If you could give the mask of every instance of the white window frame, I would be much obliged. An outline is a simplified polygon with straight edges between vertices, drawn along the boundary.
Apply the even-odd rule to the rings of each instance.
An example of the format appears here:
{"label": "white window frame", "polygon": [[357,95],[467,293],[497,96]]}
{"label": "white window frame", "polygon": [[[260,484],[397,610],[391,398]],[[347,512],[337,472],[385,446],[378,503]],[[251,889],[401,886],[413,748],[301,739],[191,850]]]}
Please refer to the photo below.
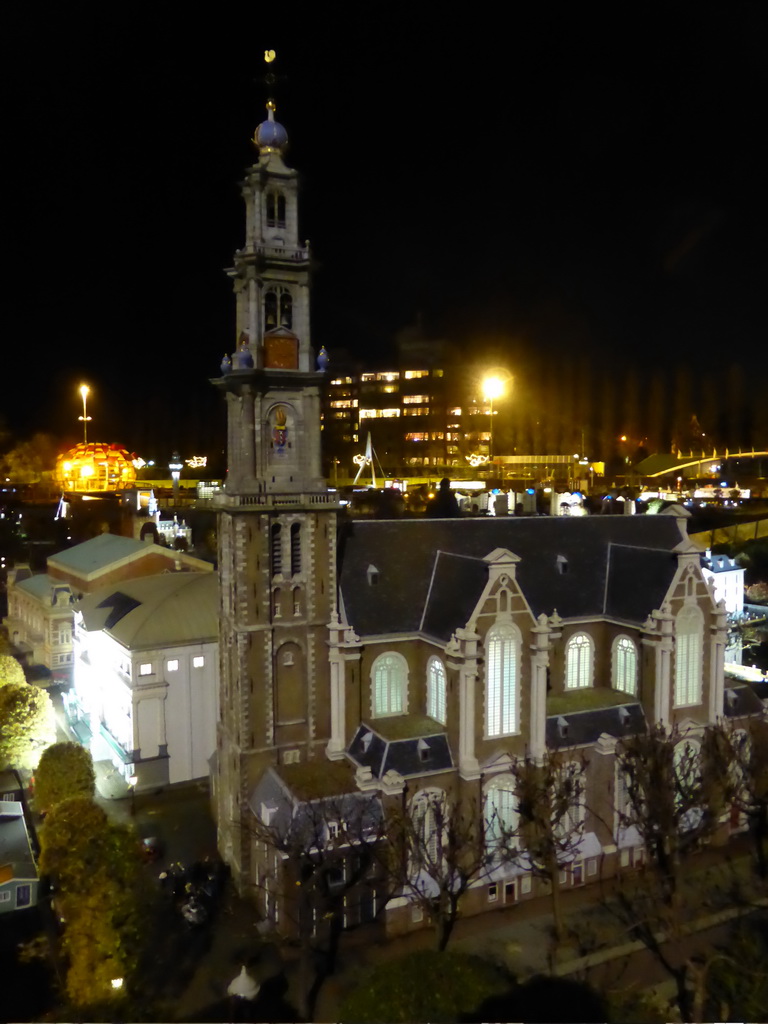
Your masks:
{"label": "white window frame", "polygon": [[192,663],[193,668],[203,668],[205,664],[205,657],[201,655],[197,656],[193,656]]}
{"label": "white window frame", "polygon": [[701,705],[702,699],[703,647],[703,615],[698,605],[686,604],[678,614],[675,623],[675,657],[674,708]]}
{"label": "white window frame", "polygon": [[407,710],[408,664],[403,655],[394,651],[388,651],[378,656],[371,667],[370,679],[371,683],[371,704],[373,717],[390,717],[404,714]]}
{"label": "white window frame", "polygon": [[139,676],[142,677],[148,676],[153,674],[152,663],[142,663],[139,667]]}
{"label": "white window frame", "polygon": [[446,705],[447,680],[445,667],[438,657],[434,656],[429,659],[427,666],[427,715],[445,726],[447,720]]}
{"label": "white window frame", "polygon": [[615,637],[612,647],[612,688],[632,696],[637,696],[638,668],[638,653],[637,646],[629,636],[623,634]]}
{"label": "white window frame", "polygon": [[591,636],[585,632],[579,632],[572,635],[566,643],[565,656],[565,689],[569,690],[590,688],[593,684],[594,654],[594,642]]}
{"label": "white window frame", "polygon": [[490,779],[484,789],[484,825],[486,848],[493,851],[500,846],[505,832],[510,835],[518,828],[519,816],[515,778],[509,773],[501,773]]}
{"label": "white window frame", "polygon": [[520,686],[521,634],[517,626],[511,622],[496,624],[488,630],[485,640],[486,664],[486,693],[485,697],[486,737],[492,737],[517,734],[520,730]]}
{"label": "white window frame", "polygon": [[166,664],[166,672],[175,672],[179,670],[179,663],[178,659],[169,659]]}

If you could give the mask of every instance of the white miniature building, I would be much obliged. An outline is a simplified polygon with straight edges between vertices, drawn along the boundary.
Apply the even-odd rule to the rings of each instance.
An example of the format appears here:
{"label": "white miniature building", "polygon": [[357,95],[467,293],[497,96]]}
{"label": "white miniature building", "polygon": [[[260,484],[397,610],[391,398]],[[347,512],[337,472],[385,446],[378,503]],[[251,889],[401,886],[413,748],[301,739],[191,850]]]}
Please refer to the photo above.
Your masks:
{"label": "white miniature building", "polygon": [[87,596],[75,607],[74,686],[65,703],[73,731],[84,745],[88,745],[97,760],[110,758],[127,781],[135,776],[138,790],[205,777],[209,772],[209,761],[215,750],[218,709],[218,579],[216,573],[168,573],[134,580],[125,580]]}
{"label": "white miniature building", "polygon": [[716,602],[724,601],[726,610],[729,617],[738,617],[742,615],[744,603],[744,578],[745,570],[737,565],[733,559],[724,554],[714,554],[708,549],[702,559],[702,571],[705,579],[713,584]]}

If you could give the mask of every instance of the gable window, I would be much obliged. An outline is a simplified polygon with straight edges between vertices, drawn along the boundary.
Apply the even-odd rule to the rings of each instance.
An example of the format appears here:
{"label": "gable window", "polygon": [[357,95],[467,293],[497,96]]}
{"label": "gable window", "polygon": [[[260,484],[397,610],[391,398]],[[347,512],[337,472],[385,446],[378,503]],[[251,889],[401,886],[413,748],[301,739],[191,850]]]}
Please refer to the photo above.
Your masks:
{"label": "gable window", "polygon": [[427,713],[430,717],[443,724],[446,724],[446,675],[444,667],[439,658],[433,657],[428,661],[427,672]]}
{"label": "gable window", "polygon": [[593,644],[591,638],[585,633],[573,634],[567,644],[566,652],[565,689],[585,688],[592,685],[593,654]]}
{"label": "gable window", "polygon": [[702,655],[703,619],[701,611],[695,606],[688,606],[683,608],[677,617],[675,629],[675,661],[674,706],[679,707],[700,704],[702,697]]}
{"label": "gable window", "polygon": [[627,636],[619,636],[614,640],[612,652],[612,685],[614,689],[632,695],[637,694],[637,647]]}
{"label": "gable window", "polygon": [[511,840],[518,826],[518,811],[514,777],[506,773],[497,776],[488,783],[485,791],[484,814],[484,825],[486,846],[490,850],[498,849],[506,840]]}
{"label": "gable window", "polygon": [[385,716],[404,714],[408,671],[406,659],[398,653],[390,652],[376,658],[371,670],[372,692],[372,710],[374,716]]}
{"label": "gable window", "polygon": [[520,633],[516,626],[509,623],[496,625],[489,630],[486,639],[486,731],[488,736],[496,736],[512,734],[519,731],[519,687]]}

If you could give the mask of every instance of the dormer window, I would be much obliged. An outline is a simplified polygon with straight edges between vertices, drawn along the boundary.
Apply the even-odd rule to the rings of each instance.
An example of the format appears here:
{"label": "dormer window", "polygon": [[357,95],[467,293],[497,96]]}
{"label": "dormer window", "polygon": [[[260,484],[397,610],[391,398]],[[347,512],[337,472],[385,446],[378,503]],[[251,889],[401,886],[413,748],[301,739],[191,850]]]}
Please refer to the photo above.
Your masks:
{"label": "dormer window", "polygon": [[367,571],[367,580],[369,586],[374,586],[378,584],[379,580],[379,570],[373,564],[369,564]]}
{"label": "dormer window", "polygon": [[428,743],[422,738],[420,738],[417,744],[418,755],[421,762],[427,762],[430,758],[430,749]]}
{"label": "dormer window", "polygon": [[558,733],[561,739],[567,738],[569,729],[569,723],[564,717],[560,716],[557,721]]}
{"label": "dormer window", "polygon": [[557,555],[556,560],[557,570],[559,574],[563,575],[568,572],[568,561],[567,557],[562,555]]}
{"label": "dormer window", "polygon": [[372,731],[368,731],[361,737],[361,744],[364,753],[367,753],[370,747],[372,741],[373,735]]}

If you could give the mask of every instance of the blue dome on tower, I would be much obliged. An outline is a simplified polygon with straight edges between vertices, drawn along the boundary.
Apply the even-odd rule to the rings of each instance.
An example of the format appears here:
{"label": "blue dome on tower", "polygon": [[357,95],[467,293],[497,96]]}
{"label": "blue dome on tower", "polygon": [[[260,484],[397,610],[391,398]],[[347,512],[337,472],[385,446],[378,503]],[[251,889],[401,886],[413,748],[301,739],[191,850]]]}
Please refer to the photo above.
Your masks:
{"label": "blue dome on tower", "polygon": [[288,144],[288,137],[285,128],[278,122],[274,120],[275,103],[270,99],[267,104],[268,118],[257,127],[253,140],[262,153],[278,152],[282,153]]}

